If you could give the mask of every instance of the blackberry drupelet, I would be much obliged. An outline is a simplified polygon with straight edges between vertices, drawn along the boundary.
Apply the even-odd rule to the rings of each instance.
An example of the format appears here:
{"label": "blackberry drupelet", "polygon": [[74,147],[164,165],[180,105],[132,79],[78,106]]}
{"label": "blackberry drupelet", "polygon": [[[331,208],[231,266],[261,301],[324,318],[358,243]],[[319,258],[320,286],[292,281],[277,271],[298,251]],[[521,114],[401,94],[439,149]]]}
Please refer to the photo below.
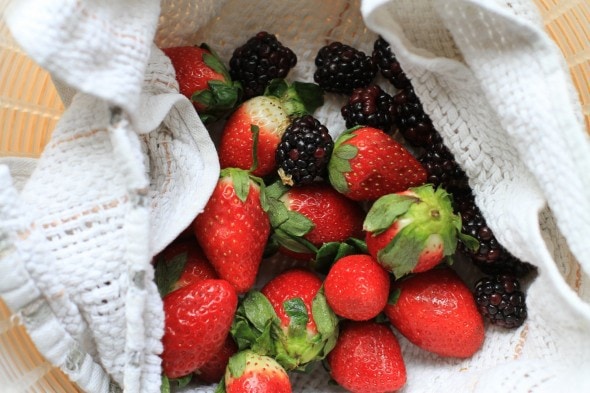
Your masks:
{"label": "blackberry drupelet", "polygon": [[493,324],[512,329],[521,326],[527,317],[527,310],[525,294],[520,289],[520,283],[515,277],[508,275],[498,275],[491,277],[485,277],[481,279],[476,283],[474,293],[475,299],[479,309],[483,316]]}
{"label": "blackberry drupelet", "polygon": [[325,173],[334,145],[332,138],[329,133],[327,128],[311,115],[306,115],[296,119],[288,126],[283,135],[276,151],[276,160],[278,167],[278,172],[283,184],[295,186],[313,183],[317,177],[322,177]]}
{"label": "blackberry drupelet", "polygon": [[467,191],[469,188],[467,176],[455,160],[453,155],[444,144],[439,134],[434,134],[432,143],[418,159],[424,167],[428,175],[427,182],[434,184],[436,186],[440,186],[449,192],[453,193]]}
{"label": "blackberry drupelet", "polygon": [[391,50],[390,44],[381,37],[378,37],[374,44],[372,56],[382,75],[397,89],[403,89],[410,86],[410,81],[405,74],[395,56]]}
{"label": "blackberry drupelet", "polygon": [[423,107],[419,99],[411,86],[400,91],[393,96],[396,109],[396,120],[398,128],[403,136],[412,146],[425,148],[427,149],[434,144],[439,134],[434,127],[430,118],[424,111]]}
{"label": "blackberry drupelet", "polygon": [[385,132],[390,132],[394,126],[395,114],[395,108],[393,102],[393,97],[376,85],[372,85],[368,87],[355,88],[352,92],[347,102],[341,109],[341,113],[346,123],[346,127],[349,128],[359,125],[369,126],[383,130]]}
{"label": "blackberry drupelet", "polygon": [[377,72],[377,67],[372,58],[361,51],[340,42],[334,42],[323,47],[319,50],[315,59],[316,70],[314,73],[314,80],[324,91],[344,94],[350,94],[354,88],[368,86],[373,80]]}
{"label": "blackberry drupelet", "polygon": [[229,72],[233,80],[241,82],[243,89],[243,100],[263,94],[270,81],[277,78],[284,78],[297,63],[297,58],[294,52],[290,49],[284,46],[277,39],[275,35],[262,31],[253,36],[243,45],[235,49],[229,63],[230,67]]}

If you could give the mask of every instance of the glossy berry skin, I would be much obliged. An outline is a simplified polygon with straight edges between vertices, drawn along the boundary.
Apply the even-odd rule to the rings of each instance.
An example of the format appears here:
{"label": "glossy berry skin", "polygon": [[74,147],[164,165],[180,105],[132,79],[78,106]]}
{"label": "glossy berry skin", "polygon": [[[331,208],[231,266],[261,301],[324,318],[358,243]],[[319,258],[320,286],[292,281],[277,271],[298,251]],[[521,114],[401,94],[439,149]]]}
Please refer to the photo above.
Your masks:
{"label": "glossy berry skin", "polygon": [[227,281],[217,279],[200,281],[172,292],[163,298],[165,321],[165,329],[162,341],[163,346],[162,361],[163,372],[169,378],[178,378],[192,373],[212,358],[222,346],[228,334],[237,306],[237,296],[235,290]]}
{"label": "glossy berry skin", "polygon": [[455,272],[448,268],[431,270],[413,275],[394,283],[392,291],[399,290],[399,297],[393,305],[388,304],[384,311],[394,327],[412,343],[425,350],[444,357],[469,358],[481,348],[484,340],[484,328],[483,319],[478,310],[472,293]]}
{"label": "glossy berry skin", "polygon": [[238,352],[238,347],[229,333],[222,346],[217,353],[197,370],[196,373],[199,380],[208,383],[218,383],[224,377],[229,358]]}
{"label": "glossy berry skin", "polygon": [[238,353],[230,358],[225,374],[225,389],[226,393],[291,393],[292,389],[288,375],[276,360],[268,356],[257,354],[249,350]]}
{"label": "glossy berry skin", "polygon": [[351,199],[359,201],[373,201],[386,194],[404,191],[408,188],[424,184],[427,176],[426,171],[413,155],[402,145],[381,130],[370,127],[351,128],[339,136],[335,142],[334,151],[328,167],[330,181],[334,188]]}
{"label": "glossy berry skin", "polygon": [[237,193],[232,176],[222,170],[222,175],[202,213],[198,215],[194,221],[195,235],[207,258],[213,266],[220,277],[230,282],[239,294],[247,291],[254,285],[264,250],[270,231],[270,222],[260,203],[260,187],[246,176],[249,186],[246,199],[242,201]]}
{"label": "glossy berry skin", "polygon": [[388,326],[371,321],[356,322],[347,320],[342,326],[336,345],[327,358],[332,378],[342,387],[354,393],[379,393],[392,392],[401,388],[405,385],[407,377],[405,365],[397,338]]}
{"label": "glossy berry skin", "polygon": [[355,88],[352,92],[347,102],[341,109],[341,113],[345,121],[346,127],[350,128],[361,125],[374,127],[389,133],[393,128],[395,121],[395,109],[393,97],[384,91],[377,85],[372,85],[365,88]]}
{"label": "glossy berry skin", "polygon": [[357,255],[349,255],[337,260],[330,270],[324,282],[324,291],[328,304],[337,315],[347,319],[359,321],[368,320],[375,317],[384,309],[389,295],[390,285],[390,277],[387,271],[369,255],[361,254]]}
{"label": "glossy berry skin", "polygon": [[176,282],[172,286],[171,290],[176,290],[196,282],[208,279],[214,279],[218,278],[216,271],[206,258],[203,252],[194,238],[190,239],[175,241],[163,250],[161,254],[162,259],[157,263],[171,263],[176,257],[186,258],[184,262],[184,267],[180,276]]}

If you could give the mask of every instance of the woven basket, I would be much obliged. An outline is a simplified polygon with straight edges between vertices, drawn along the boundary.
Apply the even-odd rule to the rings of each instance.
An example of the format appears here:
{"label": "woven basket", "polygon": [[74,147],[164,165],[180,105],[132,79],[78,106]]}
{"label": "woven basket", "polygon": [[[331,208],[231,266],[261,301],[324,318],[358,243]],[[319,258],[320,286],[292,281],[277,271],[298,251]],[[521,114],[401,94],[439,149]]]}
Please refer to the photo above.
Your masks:
{"label": "woven basket", "polygon": [[[12,39],[4,23],[0,20],[0,156],[39,157],[64,109],[49,75],[28,58]],[[0,373],[1,391],[36,392],[80,392],[60,370],[50,365],[37,350],[16,316],[0,300]],[[547,32],[559,46],[569,67],[573,81],[579,93],[587,129],[590,134],[590,3],[586,0],[534,0],[545,22]],[[0,15],[5,11],[8,0],[0,0]]]}

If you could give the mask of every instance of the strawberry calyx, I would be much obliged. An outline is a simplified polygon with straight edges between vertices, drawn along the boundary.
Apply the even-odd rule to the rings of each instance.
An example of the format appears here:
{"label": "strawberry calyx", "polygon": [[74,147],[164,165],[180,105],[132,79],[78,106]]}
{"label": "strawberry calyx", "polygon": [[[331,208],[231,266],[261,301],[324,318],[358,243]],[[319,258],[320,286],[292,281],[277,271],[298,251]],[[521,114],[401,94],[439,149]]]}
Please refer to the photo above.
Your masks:
{"label": "strawberry calyx", "polygon": [[295,81],[290,84],[283,79],[275,79],[270,82],[265,91],[264,95],[278,98],[287,115],[292,119],[308,114],[312,114],[318,107],[322,106],[324,102],[323,91],[317,84],[304,82]]}
{"label": "strawberry calyx", "polygon": [[328,170],[329,180],[333,187],[340,193],[345,194],[349,192],[349,186],[344,174],[353,171],[349,161],[358,155],[358,149],[356,146],[346,143],[357,135],[352,133],[364,126],[356,126],[346,130],[335,140],[332,154],[328,166]]}
{"label": "strawberry calyx", "polygon": [[336,261],[346,256],[356,254],[368,254],[366,242],[360,239],[352,237],[342,242],[326,242],[319,248],[314,258],[311,262],[311,268],[315,271],[322,274],[328,274],[331,267]]}
{"label": "strawberry calyx", "polygon": [[323,359],[335,345],[338,332],[338,320],[336,316],[328,305],[322,290],[318,292],[312,301],[311,312],[318,332],[310,332],[307,327],[309,317],[306,306],[301,298],[294,298],[284,302],[283,306],[290,322],[285,326],[281,321],[270,302],[260,291],[252,290],[245,295],[238,308],[230,331],[240,350],[249,349],[259,354],[273,357],[286,370],[293,370],[304,371],[314,361]]}
{"label": "strawberry calyx", "polygon": [[411,188],[404,192],[386,195],[378,199],[369,210],[363,224],[364,229],[373,236],[377,236],[394,225],[397,225],[397,232],[385,247],[379,250],[376,259],[398,278],[412,272],[418,263],[422,253],[428,246],[430,241],[442,242],[442,255],[447,258],[454,254],[459,239],[470,247],[477,247],[476,240],[461,232],[462,226],[460,216],[454,213],[451,201],[451,195],[440,187],[435,190],[432,184],[427,184],[422,186]]}
{"label": "strawberry calyx", "polygon": [[157,262],[155,268],[155,283],[162,298],[174,290],[174,285],[179,279],[182,274],[188,258],[188,253],[185,252],[175,256],[169,260],[166,260],[162,254],[157,258]]}
{"label": "strawberry calyx", "polygon": [[162,377],[161,388],[160,393],[171,393],[172,391],[176,391],[176,389],[180,389],[186,386],[191,382],[193,374],[189,374],[185,376],[178,378],[169,378],[163,374]]}

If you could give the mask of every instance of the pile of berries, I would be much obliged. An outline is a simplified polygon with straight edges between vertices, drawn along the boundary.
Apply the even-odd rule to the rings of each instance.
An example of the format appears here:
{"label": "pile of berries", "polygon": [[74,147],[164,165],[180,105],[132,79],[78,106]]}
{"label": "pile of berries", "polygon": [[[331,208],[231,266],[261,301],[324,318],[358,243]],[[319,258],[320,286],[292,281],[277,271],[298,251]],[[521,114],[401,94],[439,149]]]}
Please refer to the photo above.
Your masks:
{"label": "pile of berries", "polygon": [[[224,121],[219,147],[220,177],[203,211],[196,216],[190,226],[155,259],[156,282],[163,298],[165,317],[162,363],[165,384],[218,383],[219,391],[244,392],[255,386],[258,392],[291,392],[290,372],[309,370],[314,364],[325,363],[329,378],[351,392],[399,390],[406,384],[408,371],[394,330],[420,349],[441,357],[469,358],[481,349],[485,336],[485,322],[512,329],[523,325],[527,314],[525,296],[519,280],[535,268],[513,257],[497,240],[476,205],[466,177],[433,125],[387,42],[379,36],[370,55],[338,41],[320,48],[315,59],[314,84],[285,79],[297,61],[295,54],[272,34],[262,31],[234,50],[228,69],[209,50],[190,55],[198,58],[193,66],[209,68],[199,74],[208,80],[178,80],[200,115],[209,122]],[[326,93],[348,97],[340,110],[347,127],[335,138],[314,112],[323,105]],[[256,284],[261,264],[276,254],[293,263],[292,267],[279,272],[259,288]],[[473,290],[447,262],[459,255],[470,260],[482,273]],[[214,107],[214,99],[205,103],[196,97],[213,96],[220,82],[238,92],[231,109]],[[375,82],[378,72],[398,90],[393,96]],[[175,68],[179,57],[186,66],[186,58],[177,54],[171,59]],[[189,87],[199,85],[198,94]]]}

